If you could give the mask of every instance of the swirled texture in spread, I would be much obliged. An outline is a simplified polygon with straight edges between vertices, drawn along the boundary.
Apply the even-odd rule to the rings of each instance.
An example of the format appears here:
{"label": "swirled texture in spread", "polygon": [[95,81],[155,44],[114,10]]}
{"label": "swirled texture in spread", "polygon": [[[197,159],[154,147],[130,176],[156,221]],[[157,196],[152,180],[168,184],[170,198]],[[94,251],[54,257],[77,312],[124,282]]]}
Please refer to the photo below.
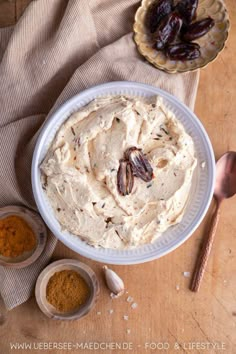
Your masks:
{"label": "swirled texture in spread", "polygon": [[[113,248],[119,249],[136,247],[143,244],[153,242],[157,237],[171,226],[181,221],[189,195],[194,170],[196,162],[193,140],[186,132],[183,126],[165,106],[160,97],[145,98],[118,96],[109,96],[98,98],[72,115],[60,128],[41,165],[41,181],[46,194],[52,206],[57,219],[63,228],[71,233],[80,237],[88,243],[96,247]],[[117,172],[119,168],[119,162],[128,148],[134,146],[141,149],[153,168],[154,178],[148,183],[134,176],[134,184],[131,194],[124,196],[120,195],[117,186]]]}

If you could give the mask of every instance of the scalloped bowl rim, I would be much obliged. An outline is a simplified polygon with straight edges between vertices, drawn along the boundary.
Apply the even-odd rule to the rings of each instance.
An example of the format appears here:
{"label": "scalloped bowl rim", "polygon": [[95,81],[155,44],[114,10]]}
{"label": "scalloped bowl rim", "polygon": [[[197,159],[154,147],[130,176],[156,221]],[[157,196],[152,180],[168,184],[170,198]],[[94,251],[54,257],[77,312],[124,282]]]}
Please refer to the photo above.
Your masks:
{"label": "scalloped bowl rim", "polygon": [[225,39],[220,47],[213,57],[204,63],[195,67],[191,68],[183,69],[183,70],[175,68],[171,69],[166,68],[165,66],[156,62],[149,57],[141,48],[140,44],[137,39],[139,35],[139,33],[136,29],[137,23],[137,14],[143,9],[145,0],[142,0],[141,4],[137,10],[136,11],[135,16],[135,20],[133,26],[134,37],[134,41],[140,54],[151,64],[158,69],[170,74],[193,72],[203,68],[207,67],[209,64],[214,62],[225,47],[228,39],[229,37],[230,25],[230,21],[228,13],[225,2],[221,0],[217,0],[223,4],[225,13],[227,14],[226,24],[227,22],[227,24],[225,32]]}

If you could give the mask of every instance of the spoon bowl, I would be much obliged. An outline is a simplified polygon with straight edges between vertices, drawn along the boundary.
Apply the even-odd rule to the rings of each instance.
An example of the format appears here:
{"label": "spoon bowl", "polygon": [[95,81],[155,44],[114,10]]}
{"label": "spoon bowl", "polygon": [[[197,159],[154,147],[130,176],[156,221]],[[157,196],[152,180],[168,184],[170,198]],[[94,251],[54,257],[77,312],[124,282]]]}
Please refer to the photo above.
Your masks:
{"label": "spoon bowl", "polygon": [[217,199],[221,201],[224,199],[232,197],[236,192],[236,152],[231,151],[226,153],[218,160],[218,161],[216,165],[216,180],[215,184],[214,197]]}

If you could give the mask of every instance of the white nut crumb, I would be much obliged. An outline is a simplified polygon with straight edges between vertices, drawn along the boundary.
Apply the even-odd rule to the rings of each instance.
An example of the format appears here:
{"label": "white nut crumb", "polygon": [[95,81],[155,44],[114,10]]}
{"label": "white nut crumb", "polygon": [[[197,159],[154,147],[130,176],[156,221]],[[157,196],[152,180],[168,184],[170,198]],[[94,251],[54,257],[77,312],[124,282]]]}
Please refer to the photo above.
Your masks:
{"label": "white nut crumb", "polygon": [[201,163],[201,168],[204,169],[206,165],[206,163],[207,162],[203,161]]}
{"label": "white nut crumb", "polygon": [[129,329],[127,329],[127,334],[130,334],[131,332],[131,330]]}
{"label": "white nut crumb", "polygon": [[128,315],[124,315],[123,318],[124,320],[128,321],[129,318]]}
{"label": "white nut crumb", "polygon": [[97,315],[101,315],[101,312],[97,312]]}
{"label": "white nut crumb", "polygon": [[180,287],[177,283],[176,288],[176,290],[179,291],[180,289]]}
{"label": "white nut crumb", "polygon": [[127,301],[128,302],[130,303],[133,302],[134,299],[132,298],[134,297],[128,296]]}
{"label": "white nut crumb", "polygon": [[137,303],[133,303],[131,306],[132,310],[133,309],[137,308],[138,304]]}
{"label": "white nut crumb", "polygon": [[110,293],[110,297],[113,299],[115,299],[119,297],[120,296],[113,293]]}
{"label": "white nut crumb", "polygon": [[190,277],[190,272],[183,272],[184,277],[188,277],[186,278]]}
{"label": "white nut crumb", "polygon": [[115,311],[112,309],[111,309],[109,310],[109,314],[111,314]]}

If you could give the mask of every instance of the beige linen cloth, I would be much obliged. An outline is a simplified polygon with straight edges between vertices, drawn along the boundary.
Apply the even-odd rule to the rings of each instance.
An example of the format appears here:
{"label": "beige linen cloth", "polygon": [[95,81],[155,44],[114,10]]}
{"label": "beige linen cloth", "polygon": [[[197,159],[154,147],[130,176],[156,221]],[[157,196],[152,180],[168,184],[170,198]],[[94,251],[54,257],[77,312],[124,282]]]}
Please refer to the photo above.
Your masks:
{"label": "beige linen cloth", "polygon": [[[141,3],[135,0],[34,0],[29,6],[15,27],[0,30],[0,207],[12,204],[23,205],[36,209],[31,187],[31,176],[30,172],[33,149],[41,126],[54,110],[72,96],[93,85],[110,81],[126,80],[146,83],[162,88],[175,95],[193,109],[198,83],[199,72],[174,75],[166,74],[153,67],[139,55],[133,40],[132,29],[135,11]],[[13,270],[0,267],[0,292],[7,308],[10,309],[26,301],[32,294],[37,276],[49,261],[57,242],[53,235],[49,235],[47,246],[41,257],[33,265],[21,270]]]}

